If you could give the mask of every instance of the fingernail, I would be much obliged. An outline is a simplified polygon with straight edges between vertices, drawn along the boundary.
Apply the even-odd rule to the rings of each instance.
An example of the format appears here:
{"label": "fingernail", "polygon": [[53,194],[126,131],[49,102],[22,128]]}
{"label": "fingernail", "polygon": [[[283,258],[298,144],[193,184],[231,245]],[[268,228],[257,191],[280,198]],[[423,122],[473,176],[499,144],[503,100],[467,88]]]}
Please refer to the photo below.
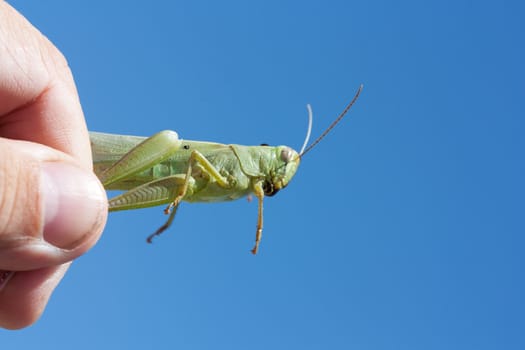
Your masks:
{"label": "fingernail", "polygon": [[105,216],[107,199],[104,191],[95,175],[87,171],[65,163],[55,162],[50,162],[42,164],[41,192],[43,199],[44,221],[44,239],[49,243],[63,249],[73,248],[85,235],[90,233],[100,225]]}

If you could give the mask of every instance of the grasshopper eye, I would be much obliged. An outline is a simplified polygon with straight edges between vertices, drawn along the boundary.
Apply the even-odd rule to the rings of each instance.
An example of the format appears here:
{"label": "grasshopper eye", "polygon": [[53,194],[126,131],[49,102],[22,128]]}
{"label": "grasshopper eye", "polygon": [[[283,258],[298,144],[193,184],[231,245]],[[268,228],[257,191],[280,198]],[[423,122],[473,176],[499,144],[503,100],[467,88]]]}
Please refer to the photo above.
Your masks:
{"label": "grasshopper eye", "polygon": [[287,147],[285,147],[281,152],[281,160],[287,163],[291,161],[293,156],[293,151],[291,148]]}

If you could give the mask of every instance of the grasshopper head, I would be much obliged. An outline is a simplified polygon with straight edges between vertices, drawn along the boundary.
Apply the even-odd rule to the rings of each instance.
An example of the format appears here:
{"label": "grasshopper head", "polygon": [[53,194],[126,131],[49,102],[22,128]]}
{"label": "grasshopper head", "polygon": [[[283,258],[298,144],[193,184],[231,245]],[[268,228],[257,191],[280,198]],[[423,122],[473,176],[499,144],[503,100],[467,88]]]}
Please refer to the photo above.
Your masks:
{"label": "grasshopper head", "polygon": [[309,122],[306,136],[302,147],[299,153],[287,146],[283,146],[275,147],[277,165],[263,183],[263,191],[266,196],[273,196],[281,189],[287,186],[295,174],[299,165],[301,158],[318,144],[343,118],[355,102],[359,96],[364,85],[361,85],[352,100],[343,111],[317,139],[309,145],[308,144],[312,128],[313,118],[313,114],[310,105],[307,105]]}
{"label": "grasshopper head", "polygon": [[275,169],[263,184],[263,190],[266,196],[273,196],[281,189],[285,188],[294,176],[300,163],[300,155],[294,150],[287,146],[274,147],[278,161]]}

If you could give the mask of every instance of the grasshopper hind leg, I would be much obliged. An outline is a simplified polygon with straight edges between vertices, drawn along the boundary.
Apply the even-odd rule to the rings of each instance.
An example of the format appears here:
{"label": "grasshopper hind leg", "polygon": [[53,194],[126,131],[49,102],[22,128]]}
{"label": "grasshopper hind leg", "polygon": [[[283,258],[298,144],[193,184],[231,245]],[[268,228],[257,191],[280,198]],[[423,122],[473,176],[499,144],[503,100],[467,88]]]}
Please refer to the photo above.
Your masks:
{"label": "grasshopper hind leg", "polygon": [[152,243],[153,238],[160,235],[166,230],[170,227],[174,219],[178,208],[178,203],[176,206],[171,208],[171,212],[169,213],[169,217],[167,221],[158,229],[153,233],[148,236],[146,240],[148,243]]}
{"label": "grasshopper hind leg", "polygon": [[174,175],[161,178],[131,189],[109,200],[109,210],[114,211],[150,207],[169,203],[168,207],[164,210],[169,216],[168,220],[156,231],[147,237],[147,242],[151,243],[153,237],[159,235],[169,227],[173,221],[180,202],[187,191],[187,183],[191,180],[182,175]]}
{"label": "grasshopper hind leg", "polygon": [[180,203],[186,194],[187,192],[189,181],[190,183],[191,166],[189,166],[186,176],[179,192],[173,201],[172,200],[164,210],[164,213],[169,216],[166,222],[153,233],[148,236],[146,240],[148,243],[152,243],[153,238],[162,234],[166,230],[170,227],[174,219]]}
{"label": "grasshopper hind leg", "polygon": [[[180,203],[186,194],[188,190],[189,183],[191,182],[192,165],[190,160],[187,171],[182,184],[178,193],[174,200],[170,202],[163,212],[170,215],[168,219],[159,229],[157,229],[154,233],[150,235],[146,239],[148,243],[152,243],[153,238],[163,233],[167,229],[169,228],[173,221]],[[178,177],[178,178],[180,182],[180,178]]]}

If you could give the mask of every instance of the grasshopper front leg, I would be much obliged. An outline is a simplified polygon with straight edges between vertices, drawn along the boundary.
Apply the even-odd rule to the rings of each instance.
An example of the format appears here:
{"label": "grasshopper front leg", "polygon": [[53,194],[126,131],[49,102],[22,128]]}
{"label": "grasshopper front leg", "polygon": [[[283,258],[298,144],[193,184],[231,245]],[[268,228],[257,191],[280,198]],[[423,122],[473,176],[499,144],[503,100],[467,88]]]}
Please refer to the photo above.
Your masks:
{"label": "grasshopper front leg", "polygon": [[260,242],[262,237],[263,221],[263,206],[264,192],[262,182],[257,182],[254,186],[254,191],[255,195],[258,199],[258,217],[256,231],[255,244],[251,251],[252,254],[257,254]]}

